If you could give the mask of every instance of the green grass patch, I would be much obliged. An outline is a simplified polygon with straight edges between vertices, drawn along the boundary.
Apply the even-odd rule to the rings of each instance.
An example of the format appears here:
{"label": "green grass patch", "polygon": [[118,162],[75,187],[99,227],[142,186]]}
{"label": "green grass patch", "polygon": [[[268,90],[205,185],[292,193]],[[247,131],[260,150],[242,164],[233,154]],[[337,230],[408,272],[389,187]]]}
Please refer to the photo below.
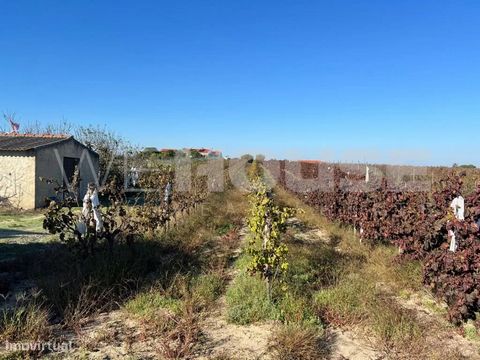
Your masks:
{"label": "green grass patch", "polygon": [[218,224],[217,223],[216,230],[216,231],[218,235],[222,236],[228,233],[235,228],[235,225],[231,223],[227,222],[224,223]]}
{"label": "green grass patch", "polygon": [[398,295],[401,299],[406,300],[410,299],[411,295],[412,297],[412,292],[409,290],[403,289],[399,291]]}
{"label": "green grass patch", "polygon": [[225,286],[225,281],[219,274],[211,273],[212,274],[207,274],[197,277],[192,280],[192,295],[195,301],[206,307],[211,306],[222,294],[224,290]]}
{"label": "green grass patch", "polygon": [[47,244],[53,241],[54,237],[48,234],[43,228],[43,221],[44,217],[42,213],[38,212],[12,212],[0,212],[0,261],[17,259],[29,254],[39,253],[47,247]]}
{"label": "green grass patch", "polygon": [[315,311],[309,298],[304,296],[294,295],[289,292],[285,292],[278,300],[276,304],[277,314],[277,320],[279,320],[283,323],[288,325],[295,324],[305,326],[322,327],[322,323]]}
{"label": "green grass patch", "polygon": [[468,340],[476,342],[480,342],[480,333],[476,327],[473,321],[470,320],[470,321],[465,324],[463,329],[464,331],[464,335]]}
{"label": "green grass patch", "polygon": [[373,285],[357,274],[352,274],[340,281],[337,286],[325,289],[320,291],[315,294],[315,302],[319,309],[328,320],[341,324],[348,323],[358,323],[365,319],[369,314],[369,309],[374,301],[376,294],[375,288]]}
{"label": "green grass patch", "polygon": [[0,214],[0,229],[13,229],[34,232],[38,232],[45,233],[45,230],[43,228],[43,223],[44,215],[40,212],[4,212]]}
{"label": "green grass patch", "polygon": [[448,314],[448,309],[441,306],[433,299],[429,297],[424,297],[421,302],[423,306],[424,306],[428,309],[434,313],[439,314],[445,316]]}
{"label": "green grass patch", "polygon": [[181,314],[182,304],[181,300],[171,298],[160,292],[160,291],[151,290],[147,292],[139,294],[125,304],[126,311],[131,314],[143,318],[150,318],[155,317],[159,310],[166,310],[175,314]]}
{"label": "green grass patch", "polygon": [[248,266],[249,265],[252,258],[250,255],[245,252],[242,252],[241,254],[236,260],[234,265],[235,269],[243,273]]}
{"label": "green grass patch", "polygon": [[227,312],[228,320],[233,323],[241,325],[245,325],[274,318],[276,310],[272,303],[268,300],[265,282],[258,277],[253,276],[243,273],[236,277],[233,282],[227,290],[226,297],[228,307]]}

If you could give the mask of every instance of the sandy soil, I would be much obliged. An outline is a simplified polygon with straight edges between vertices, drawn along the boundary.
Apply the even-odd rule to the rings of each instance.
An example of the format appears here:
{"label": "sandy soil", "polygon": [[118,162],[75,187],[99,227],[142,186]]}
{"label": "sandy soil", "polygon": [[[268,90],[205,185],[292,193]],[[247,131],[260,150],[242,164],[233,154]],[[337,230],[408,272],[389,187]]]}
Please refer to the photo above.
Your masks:
{"label": "sandy soil", "polygon": [[225,317],[225,298],[219,300],[219,308],[205,320],[202,327],[204,332],[204,340],[199,345],[200,349],[193,357],[193,359],[209,359],[222,356],[237,359],[268,359],[268,340],[273,327],[273,323],[263,324],[254,324],[246,326],[241,326],[228,323]]}

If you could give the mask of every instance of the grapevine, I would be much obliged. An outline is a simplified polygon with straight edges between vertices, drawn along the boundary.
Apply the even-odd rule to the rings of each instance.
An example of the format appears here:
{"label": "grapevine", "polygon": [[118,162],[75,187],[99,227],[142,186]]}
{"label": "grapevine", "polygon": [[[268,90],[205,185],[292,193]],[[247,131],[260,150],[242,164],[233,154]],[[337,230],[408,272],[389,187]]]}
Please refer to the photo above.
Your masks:
{"label": "grapevine", "polygon": [[251,274],[259,274],[266,283],[267,293],[268,298],[272,299],[272,290],[274,282],[288,269],[288,264],[287,260],[288,248],[281,240],[281,236],[285,229],[288,218],[292,216],[294,212],[291,208],[281,208],[274,203],[272,194],[258,177],[252,181],[252,191],[249,196],[250,204],[250,209],[247,221],[251,234],[247,251],[252,257],[251,261],[247,269]]}
{"label": "grapevine", "polygon": [[[455,221],[449,205],[453,199],[464,192],[464,174],[444,171],[442,178],[432,183],[432,190],[418,189],[406,182],[402,188],[392,188],[385,177],[371,179],[369,191],[365,191],[365,182],[361,181],[365,175],[343,170],[339,166],[328,164],[300,164],[301,173],[298,177],[287,169],[295,167],[283,160],[280,165],[279,182],[288,189],[294,184],[294,194],[319,211],[330,220],[349,225],[358,230],[362,239],[375,243],[391,243],[399,247],[400,259],[415,259],[423,261],[424,283],[436,295],[449,305],[449,319],[455,323],[475,317],[480,310],[480,187],[471,195],[466,198],[466,215],[464,221]],[[455,232],[459,243],[458,252],[449,252],[448,230]],[[330,185],[326,190],[314,186],[319,183]],[[313,183],[311,179],[316,177],[317,184]]]}

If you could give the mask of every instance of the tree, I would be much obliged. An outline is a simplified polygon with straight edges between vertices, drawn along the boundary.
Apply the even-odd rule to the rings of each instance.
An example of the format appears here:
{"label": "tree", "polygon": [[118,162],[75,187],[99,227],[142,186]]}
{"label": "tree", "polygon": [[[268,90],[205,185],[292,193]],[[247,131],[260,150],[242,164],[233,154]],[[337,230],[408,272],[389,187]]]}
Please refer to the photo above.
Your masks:
{"label": "tree", "polygon": [[195,159],[199,159],[204,157],[202,155],[198,150],[194,149],[190,149],[189,154],[190,154],[190,158]]}
{"label": "tree", "polygon": [[254,159],[254,157],[253,156],[249,154],[246,154],[241,156],[241,160],[243,160],[249,163],[252,163]]}
{"label": "tree", "polygon": [[265,155],[261,154],[257,154],[255,158],[256,161],[260,163],[263,163],[265,160]]}
{"label": "tree", "polygon": [[167,150],[160,152],[159,157],[162,159],[171,159],[175,157],[177,152],[175,150],[171,149]]}
{"label": "tree", "polygon": [[82,126],[75,130],[75,138],[92,150],[99,154],[99,161],[100,181],[108,182],[114,178],[123,179],[124,175],[124,163],[125,157],[131,157],[135,155],[137,151],[126,139],[105,128],[90,126],[84,127]]}
{"label": "tree", "polygon": [[71,134],[75,126],[64,119],[60,122],[56,123],[51,123],[44,125],[37,121],[27,123],[23,128],[22,133],[29,134],[52,135],[67,135]]}
{"label": "tree", "polygon": [[145,147],[142,152],[145,153],[158,153],[158,149],[155,147]]}
{"label": "tree", "polygon": [[[20,127],[18,132],[22,134],[50,135],[66,135],[71,134],[74,127],[73,125],[64,119],[63,118],[61,122],[55,123],[51,123],[44,125],[37,121],[29,122],[24,124]],[[3,115],[5,122],[0,125],[0,132],[11,132],[11,123],[19,123],[19,118],[15,112],[4,112]]]}

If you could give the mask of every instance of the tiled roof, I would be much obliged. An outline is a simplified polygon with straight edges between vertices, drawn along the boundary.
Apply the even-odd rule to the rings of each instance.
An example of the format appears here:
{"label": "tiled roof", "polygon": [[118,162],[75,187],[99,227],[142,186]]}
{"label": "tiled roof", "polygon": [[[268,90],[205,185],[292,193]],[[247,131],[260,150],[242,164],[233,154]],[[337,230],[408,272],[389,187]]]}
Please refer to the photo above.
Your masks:
{"label": "tiled roof", "polygon": [[42,147],[51,145],[62,142],[71,138],[71,136],[67,135],[44,135],[22,134],[0,133],[0,151],[26,151],[31,150]]}

